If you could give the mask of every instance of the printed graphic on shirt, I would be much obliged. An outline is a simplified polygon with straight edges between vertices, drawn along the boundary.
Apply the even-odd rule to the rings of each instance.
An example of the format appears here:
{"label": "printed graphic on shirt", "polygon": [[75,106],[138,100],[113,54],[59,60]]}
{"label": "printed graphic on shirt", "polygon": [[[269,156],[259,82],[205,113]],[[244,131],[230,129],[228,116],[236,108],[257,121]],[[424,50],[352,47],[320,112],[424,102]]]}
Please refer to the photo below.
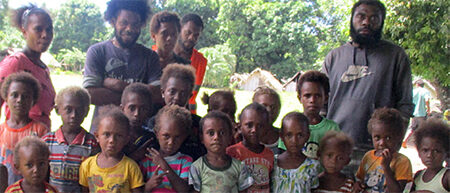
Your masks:
{"label": "printed graphic on shirt", "polygon": [[378,193],[384,192],[384,189],[385,177],[382,170],[383,170],[381,166],[377,166],[377,168],[376,169],[371,171],[366,175],[364,180],[369,190],[368,192],[376,193],[380,192]]}
{"label": "printed graphic on shirt", "polygon": [[[105,193],[109,192],[114,193],[119,193],[122,188],[127,187],[129,187],[126,185],[127,181],[125,180],[121,181],[123,182],[111,183],[110,187],[105,187],[102,176],[98,175],[93,175],[92,177],[88,177],[89,189],[92,190],[91,192]],[[110,178],[119,179],[124,179],[124,175],[122,174],[112,174],[107,176]]]}
{"label": "printed graphic on shirt", "polygon": [[342,74],[341,81],[344,82],[348,82],[356,80],[360,78],[373,74],[373,72],[368,72],[368,66],[350,65],[347,70]]}

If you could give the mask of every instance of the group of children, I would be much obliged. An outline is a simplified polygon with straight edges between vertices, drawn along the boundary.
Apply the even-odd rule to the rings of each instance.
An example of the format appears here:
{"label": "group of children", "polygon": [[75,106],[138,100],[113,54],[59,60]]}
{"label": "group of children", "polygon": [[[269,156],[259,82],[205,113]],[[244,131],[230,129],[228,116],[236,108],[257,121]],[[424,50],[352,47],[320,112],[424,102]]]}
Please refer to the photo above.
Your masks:
{"label": "group of children", "polygon": [[303,74],[297,83],[298,98],[303,106],[304,112],[291,112],[283,117],[281,128],[276,128],[272,125],[280,112],[281,104],[278,93],[266,87],[256,89],[252,103],[243,108],[235,122],[236,104],[232,91],[218,90],[210,96],[205,95],[202,100],[208,104],[208,114],[201,118],[190,113],[186,107],[187,101],[191,95],[195,79],[192,67],[172,63],[164,69],[161,81],[161,91],[166,105],[154,113],[152,106],[152,96],[146,85],[132,82],[123,92],[120,107],[109,105],[101,108],[99,115],[94,121],[97,131],[91,134],[80,126],[89,111],[90,98],[85,89],[78,87],[68,87],[57,93],[55,110],[62,117],[63,125],[52,133],[44,125],[29,119],[28,112],[39,96],[39,84],[32,76],[24,72],[11,75],[2,82],[1,95],[11,110],[11,118],[0,126],[0,187],[1,192],[9,184],[5,192],[353,192],[401,192],[412,182],[414,191],[428,190],[434,192],[449,192],[450,172],[442,165],[449,153],[449,126],[445,123],[433,120],[425,122],[415,133],[415,142],[421,159],[427,168],[413,175],[409,159],[398,152],[407,127],[398,111],[391,108],[383,108],[375,111],[368,124],[368,130],[372,137],[374,149],[366,153],[356,174],[356,179],[343,173],[343,169],[350,162],[353,145],[352,140],[340,130],[336,123],[321,116],[320,111],[327,100],[329,87],[328,78],[318,71],[310,71]]}

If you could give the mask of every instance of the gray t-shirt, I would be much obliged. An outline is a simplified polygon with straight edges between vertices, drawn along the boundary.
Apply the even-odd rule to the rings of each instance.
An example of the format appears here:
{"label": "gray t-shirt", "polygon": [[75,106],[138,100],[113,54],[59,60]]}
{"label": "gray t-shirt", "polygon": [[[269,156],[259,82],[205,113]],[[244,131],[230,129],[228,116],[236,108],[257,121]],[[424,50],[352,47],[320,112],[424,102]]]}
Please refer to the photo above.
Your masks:
{"label": "gray t-shirt", "polygon": [[[106,78],[112,78],[121,80],[128,83],[139,82],[147,84],[159,84],[159,80],[162,74],[159,63],[159,57],[156,52],[140,44],[136,44],[128,50],[122,49],[114,46],[111,40],[107,40],[93,45],[88,49],[85,63],[83,81],[83,87],[87,88],[92,87],[103,87],[103,80]],[[98,114],[98,109],[97,106],[94,111],[93,121]],[[91,126],[90,132],[93,133],[96,129]]]}
{"label": "gray t-shirt", "polygon": [[375,109],[385,107],[396,108],[405,116],[411,116],[414,108],[412,101],[412,87],[410,62],[407,55],[402,48],[389,42],[381,40],[377,45],[371,48],[360,49],[353,46],[349,43],[333,50],[327,55],[323,66],[322,71],[328,75],[330,83],[330,89],[327,118],[332,120],[339,124],[341,130],[350,135],[355,142],[356,148],[368,149],[372,148],[371,137],[368,132],[367,127],[368,120]]}
{"label": "gray t-shirt", "polygon": [[87,88],[90,87],[102,87],[104,78],[113,78],[121,80],[128,83],[138,82],[145,83],[151,83],[160,79],[161,73],[158,54],[150,49],[140,44],[136,44],[128,50],[122,49],[114,46],[111,40],[107,40],[93,45],[88,49],[86,59],[84,70],[83,87]]}

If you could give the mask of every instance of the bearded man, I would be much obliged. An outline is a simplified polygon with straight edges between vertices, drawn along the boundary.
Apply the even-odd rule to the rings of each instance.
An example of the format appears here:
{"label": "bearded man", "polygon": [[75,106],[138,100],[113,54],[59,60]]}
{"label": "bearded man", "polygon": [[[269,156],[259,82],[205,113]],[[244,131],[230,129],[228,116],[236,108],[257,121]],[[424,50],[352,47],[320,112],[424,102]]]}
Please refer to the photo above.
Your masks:
{"label": "bearded man", "polygon": [[[99,106],[111,104],[119,105],[122,93],[125,87],[129,84],[135,82],[139,82],[149,84],[149,89],[159,92],[159,81],[161,74],[158,55],[150,49],[140,44],[136,43],[142,29],[145,25],[151,11],[145,0],[110,0],[108,4],[104,17],[114,28],[114,38],[90,46],[87,52],[84,70],[83,85],[88,91],[91,97],[91,103],[96,105],[93,120],[97,115]],[[96,130],[93,124],[90,131],[92,133]],[[160,92],[157,96],[161,98]]]}
{"label": "bearded man", "polygon": [[[361,0],[353,5],[350,25],[351,25],[350,33],[352,41],[345,44],[340,47],[333,50],[327,55],[321,70],[328,75],[330,82],[330,91],[328,105],[327,118],[332,120],[339,124],[340,128],[354,140],[355,144],[355,148],[350,165],[356,167],[366,151],[372,148],[372,139],[368,132],[367,127],[368,120],[375,109],[383,107],[395,108],[401,112],[405,118],[411,117],[414,107],[412,100],[412,88],[410,62],[407,56],[402,48],[394,44],[381,39],[382,31],[386,14],[386,8],[382,3],[376,0]],[[357,169],[351,168],[352,172]]]}

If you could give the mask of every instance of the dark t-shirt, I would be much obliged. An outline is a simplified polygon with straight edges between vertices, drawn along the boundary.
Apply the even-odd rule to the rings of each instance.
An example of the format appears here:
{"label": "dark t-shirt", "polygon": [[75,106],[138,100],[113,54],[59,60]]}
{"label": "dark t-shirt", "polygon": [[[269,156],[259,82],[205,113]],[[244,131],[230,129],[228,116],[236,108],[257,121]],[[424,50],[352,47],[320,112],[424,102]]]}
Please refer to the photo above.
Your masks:
{"label": "dark t-shirt", "polygon": [[87,88],[90,87],[102,87],[104,78],[113,78],[121,80],[128,83],[138,82],[145,83],[152,83],[159,80],[161,75],[161,71],[159,63],[159,57],[154,51],[140,44],[136,44],[128,50],[122,49],[114,46],[111,40],[107,40],[93,45],[88,49],[86,59],[84,71],[83,87]]}
{"label": "dark t-shirt", "polygon": [[[131,49],[127,50],[114,46],[111,40],[107,40],[93,45],[88,49],[85,63],[83,81],[83,87],[87,88],[92,87],[103,87],[103,82],[105,78],[112,78],[121,80],[128,83],[140,82],[147,84],[159,84],[159,80],[162,74],[159,63],[159,57],[154,51],[140,44],[135,44]],[[98,115],[98,109],[97,106],[94,111],[93,121]],[[96,129],[92,123],[90,130],[91,133],[95,133]]]}

